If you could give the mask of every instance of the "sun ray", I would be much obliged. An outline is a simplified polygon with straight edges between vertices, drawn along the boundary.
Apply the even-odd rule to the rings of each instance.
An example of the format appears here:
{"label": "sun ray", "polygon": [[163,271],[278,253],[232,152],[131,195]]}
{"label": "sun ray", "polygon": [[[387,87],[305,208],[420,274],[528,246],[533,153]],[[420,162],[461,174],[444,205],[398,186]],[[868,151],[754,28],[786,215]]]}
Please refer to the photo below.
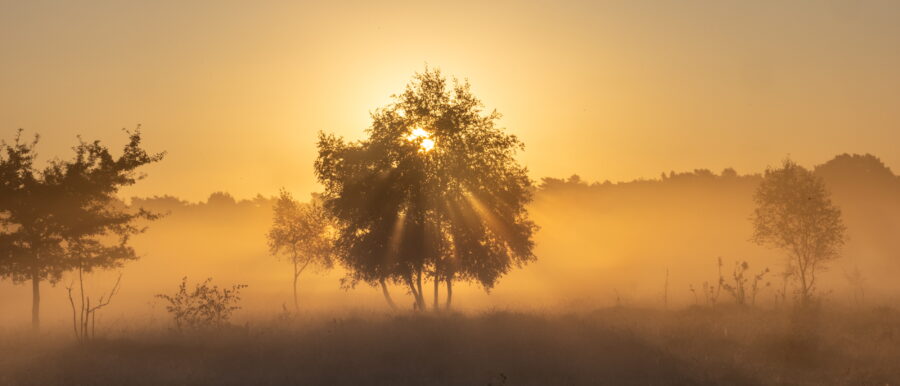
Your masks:
{"label": "sun ray", "polygon": [[402,240],[403,232],[405,225],[406,211],[402,209],[398,215],[397,215],[391,234],[388,244],[388,251],[391,256],[398,254],[400,244]]}
{"label": "sun ray", "polygon": [[511,239],[511,233],[503,221],[501,220],[484,205],[475,195],[465,191],[463,195],[475,213],[484,223],[490,231],[500,239],[505,241]]}

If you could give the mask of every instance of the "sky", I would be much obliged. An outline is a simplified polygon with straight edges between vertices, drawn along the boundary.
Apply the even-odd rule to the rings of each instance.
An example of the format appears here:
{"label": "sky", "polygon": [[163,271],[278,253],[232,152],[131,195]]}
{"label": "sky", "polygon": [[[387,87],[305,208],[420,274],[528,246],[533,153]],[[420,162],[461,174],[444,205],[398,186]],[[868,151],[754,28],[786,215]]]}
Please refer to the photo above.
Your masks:
{"label": "sky", "polygon": [[78,135],[120,146],[126,139],[120,130],[142,124],[148,149],[169,153],[162,163],[146,168],[147,178],[122,194],[144,196],[168,194],[195,201],[225,190],[240,198],[275,194],[281,186],[298,193],[319,190],[312,170],[317,132],[328,131],[353,139],[362,139],[373,109],[386,105],[425,64],[469,82],[486,107],[503,113],[500,125],[526,142],[519,158],[534,178],[578,174],[591,181],[655,178],[662,172],[733,167],[740,173],[758,172],[788,156],[805,165],[821,164],[839,153],[873,153],[896,170],[900,165],[900,1],[480,1],[468,2],[396,1],[260,2],[238,1],[0,1],[0,138],[11,139],[18,128],[43,136],[39,151],[44,159],[67,156]]}

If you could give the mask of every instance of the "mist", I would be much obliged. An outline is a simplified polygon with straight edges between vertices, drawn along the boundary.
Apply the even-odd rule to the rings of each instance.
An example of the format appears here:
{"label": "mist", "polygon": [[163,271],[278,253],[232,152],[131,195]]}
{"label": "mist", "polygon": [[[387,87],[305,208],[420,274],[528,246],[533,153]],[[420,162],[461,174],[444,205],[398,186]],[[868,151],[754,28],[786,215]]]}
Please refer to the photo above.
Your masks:
{"label": "mist", "polygon": [[[660,178],[615,183],[582,181],[577,175],[564,178],[544,178],[536,189],[535,198],[529,209],[540,228],[535,237],[538,260],[510,273],[491,292],[471,283],[459,287],[454,308],[469,312],[488,309],[553,312],[566,312],[620,305],[650,308],[682,308],[707,302],[699,292],[705,282],[714,286],[719,280],[718,258],[723,259],[722,274],[728,280],[736,263],[747,262],[754,274],[768,268],[756,301],[762,307],[777,307],[777,291],[785,283],[780,275],[786,267],[784,252],[751,243],[753,192],[761,179],[760,173],[740,174],[729,168],[717,173],[703,168],[692,171],[662,173]],[[268,252],[266,233],[272,222],[274,197],[235,198],[224,192],[215,192],[205,201],[192,203],[171,196],[130,199],[129,204],[165,215],[132,241],[142,258],[117,270],[101,271],[87,276],[87,291],[98,295],[109,290],[118,275],[122,275],[122,289],[100,318],[109,330],[144,323],[165,324],[165,309],[155,295],[172,291],[184,276],[195,282],[211,277],[215,282],[248,284],[236,320],[244,322],[272,318],[291,305],[291,274],[288,262]],[[844,308],[895,304],[900,288],[893,279],[900,271],[900,243],[895,236],[900,229],[900,179],[875,156],[843,154],[814,167],[817,174],[823,177],[848,225],[849,235],[843,258],[836,260],[822,276],[824,301]],[[389,311],[377,288],[364,284],[342,289],[343,267],[330,270],[314,269],[300,276],[299,295],[303,313],[347,312],[353,310]],[[3,325],[7,328],[24,327],[29,323],[30,287],[2,281]],[[71,317],[64,285],[76,279],[70,274],[54,286],[45,285],[45,324],[66,329]],[[394,285],[391,290],[402,307],[412,302],[404,288]],[[864,279],[861,286],[848,278],[857,272]],[[723,293],[719,303],[734,302]]]}
{"label": "mist", "polygon": [[668,1],[407,2],[233,1],[151,2],[128,0],[58,4],[38,0],[0,5],[0,315],[0,385],[282,385],[887,385],[900,383],[900,281],[900,129],[900,3],[881,1],[756,2]]}

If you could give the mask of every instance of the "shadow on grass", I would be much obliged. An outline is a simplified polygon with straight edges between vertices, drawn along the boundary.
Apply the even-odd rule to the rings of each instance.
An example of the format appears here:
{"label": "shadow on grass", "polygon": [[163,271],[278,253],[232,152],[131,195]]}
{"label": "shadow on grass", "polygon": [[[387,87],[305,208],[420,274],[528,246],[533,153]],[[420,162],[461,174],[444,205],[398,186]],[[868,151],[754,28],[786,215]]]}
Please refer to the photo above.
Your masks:
{"label": "shadow on grass", "polygon": [[712,383],[751,384],[756,382],[731,371],[727,379],[703,379],[689,373],[684,363],[630,334],[583,316],[556,317],[504,312],[490,312],[479,316],[443,315],[406,315],[391,317],[335,319],[292,326],[281,324],[216,332],[211,334],[139,336],[94,342],[85,346],[67,345],[42,355],[27,366],[15,369],[10,378],[15,384],[215,384],[444,385],[611,385],[631,384],[648,385],[708,384]]}

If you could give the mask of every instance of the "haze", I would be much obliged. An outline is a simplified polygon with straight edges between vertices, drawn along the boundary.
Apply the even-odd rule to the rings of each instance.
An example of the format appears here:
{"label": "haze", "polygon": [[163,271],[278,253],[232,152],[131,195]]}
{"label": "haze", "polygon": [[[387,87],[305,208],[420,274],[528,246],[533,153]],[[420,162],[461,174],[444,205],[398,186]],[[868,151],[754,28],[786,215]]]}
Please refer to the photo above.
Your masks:
{"label": "haze", "polygon": [[486,106],[504,113],[502,123],[529,146],[521,158],[534,178],[578,173],[587,179],[619,181],[658,176],[661,171],[734,167],[740,172],[757,172],[788,154],[802,164],[816,164],[842,152],[879,154],[889,166],[900,164],[897,152],[900,94],[900,5],[893,1],[743,2],[455,2],[451,5],[431,2],[269,2],[252,6],[236,1],[179,2],[103,1],[77,2],[4,2],[0,16],[0,50],[5,53],[0,78],[0,126],[9,132],[19,127],[44,134],[43,155],[59,154],[74,144],[75,135],[120,142],[119,129],[143,124],[149,146],[170,151],[168,160],[147,170],[151,180],[128,193],[141,196],[168,194],[197,201],[220,189],[240,198],[275,194],[280,186],[302,193],[317,189],[310,165],[316,132],[323,130],[358,139],[369,123],[369,112],[381,106],[427,63],[469,80]]}
{"label": "haze", "polygon": [[900,249],[900,1],[263,1],[0,1],[0,384],[311,384],[362,385],[749,384],[899,384]]}

